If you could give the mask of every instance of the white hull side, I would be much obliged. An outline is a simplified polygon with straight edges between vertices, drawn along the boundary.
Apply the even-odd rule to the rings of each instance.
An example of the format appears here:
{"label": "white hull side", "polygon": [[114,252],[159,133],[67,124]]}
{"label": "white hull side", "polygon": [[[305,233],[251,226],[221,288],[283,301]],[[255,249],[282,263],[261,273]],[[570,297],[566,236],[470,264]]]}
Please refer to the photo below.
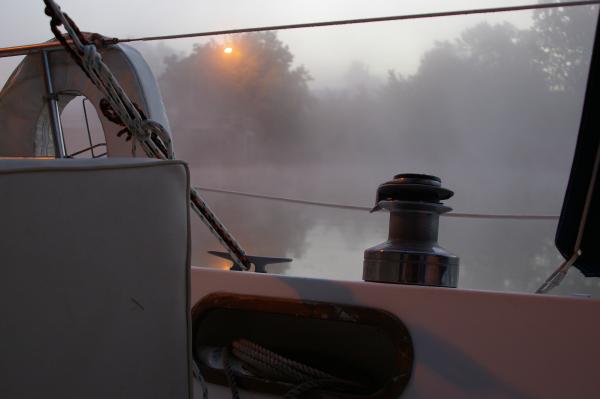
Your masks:
{"label": "white hull side", "polygon": [[[407,388],[401,397],[410,399],[423,398],[600,398],[600,379],[591,378],[600,359],[600,348],[597,341],[600,336],[600,300],[521,294],[514,294],[370,283],[311,279],[215,270],[192,267],[192,306],[210,293],[227,293],[318,301],[377,308],[393,313],[403,321],[412,335],[415,355],[413,373]],[[230,397],[229,389],[221,387],[210,387],[214,391],[211,398]],[[265,398],[269,396],[244,392],[244,398]],[[195,397],[201,397],[200,390],[196,389]]]}

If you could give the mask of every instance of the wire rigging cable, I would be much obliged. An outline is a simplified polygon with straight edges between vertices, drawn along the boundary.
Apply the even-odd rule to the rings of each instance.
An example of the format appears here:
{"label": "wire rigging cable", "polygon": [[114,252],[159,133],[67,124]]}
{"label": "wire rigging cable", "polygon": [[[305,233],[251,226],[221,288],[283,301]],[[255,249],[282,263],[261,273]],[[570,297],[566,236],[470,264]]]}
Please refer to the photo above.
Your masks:
{"label": "wire rigging cable", "polygon": [[[316,22],[266,26],[247,28],[210,31],[193,33],[151,36],[132,38],[97,38],[98,44],[105,46],[120,43],[177,39],[234,34],[255,32],[285,30],[359,24],[394,21],[446,17],[464,15],[485,14],[557,8],[584,6],[591,6],[600,4],[600,0],[589,0],[585,1],[573,1],[553,3],[531,4],[518,6],[457,10],[453,11],[422,13],[380,17]],[[46,50],[59,48],[63,45],[57,41],[3,48],[0,48],[0,58],[30,54]]]}
{"label": "wire rigging cable", "polygon": [[143,41],[165,40],[210,36],[245,33],[266,31],[287,30],[295,29],[360,24],[380,22],[434,18],[467,15],[508,12],[545,9],[566,7],[587,6],[600,4],[600,0],[588,0],[586,1],[573,1],[553,3],[530,4],[517,6],[472,9],[438,12],[422,13],[380,17],[339,20],[279,25],[265,26],[249,28],[231,29],[182,34],[162,35],[123,39],[109,39],[111,44],[116,43]]}
{"label": "wire rigging cable", "polygon": [[[334,203],[315,201],[293,198],[260,194],[238,191],[227,190],[200,186],[196,186],[195,189],[206,192],[218,193],[253,198],[300,204],[340,209],[364,211],[369,211],[373,208],[365,206],[353,205]],[[517,214],[499,214],[477,213],[466,213],[452,212],[442,215],[446,217],[465,218],[477,219],[518,220],[558,220],[559,216],[555,215],[539,215]]]}

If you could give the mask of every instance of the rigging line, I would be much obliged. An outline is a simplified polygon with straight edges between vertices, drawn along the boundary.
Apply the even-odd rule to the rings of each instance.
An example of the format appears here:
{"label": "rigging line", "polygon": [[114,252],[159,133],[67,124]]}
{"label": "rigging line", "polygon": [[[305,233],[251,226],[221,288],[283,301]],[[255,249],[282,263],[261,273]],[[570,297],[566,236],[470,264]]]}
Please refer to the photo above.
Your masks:
{"label": "rigging line", "polygon": [[[232,195],[253,198],[300,204],[340,209],[366,211],[370,211],[372,207],[313,201],[286,197],[265,195],[261,194],[212,188],[208,187],[196,186],[195,189],[202,191]],[[483,219],[527,220],[556,220],[560,217],[556,215],[531,215],[509,214],[466,213],[454,212],[450,212],[441,216],[460,218]]]}
{"label": "rigging line", "polygon": [[[470,9],[452,11],[410,14],[392,16],[356,19],[340,20],[317,22],[267,26],[248,28],[211,31],[183,34],[164,35],[122,39],[116,38],[105,38],[99,39],[100,43],[105,46],[121,43],[144,41],[166,40],[199,37],[224,35],[242,33],[310,28],[382,22],[444,17],[479,14],[509,12],[544,9],[596,5],[600,4],[600,0],[588,0],[584,1],[572,1],[555,3],[533,4],[492,8]],[[57,41],[50,42],[33,44],[4,48],[0,48],[0,58],[31,54],[46,50],[62,49],[62,45]]]}
{"label": "rigging line", "polygon": [[136,38],[120,39],[116,38],[107,40],[108,44],[143,41],[165,40],[187,38],[222,35],[254,32],[297,29],[357,24],[394,21],[432,18],[479,14],[508,12],[566,7],[587,6],[600,4],[600,0],[588,0],[586,1],[573,1],[554,3],[533,4],[488,8],[457,10],[453,11],[422,13],[380,17],[328,21],[266,26],[248,28],[221,30],[192,33],[142,37]]}

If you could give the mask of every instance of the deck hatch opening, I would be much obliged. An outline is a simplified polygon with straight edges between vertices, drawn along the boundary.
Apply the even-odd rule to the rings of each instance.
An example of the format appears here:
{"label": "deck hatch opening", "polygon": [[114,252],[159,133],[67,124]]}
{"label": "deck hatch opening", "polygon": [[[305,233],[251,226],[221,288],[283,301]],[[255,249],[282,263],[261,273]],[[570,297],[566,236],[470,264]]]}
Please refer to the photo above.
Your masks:
{"label": "deck hatch opening", "polygon": [[[396,397],[401,394],[410,379],[413,361],[413,348],[410,334],[402,322],[395,316],[381,310],[327,303],[226,294],[213,294],[198,302],[192,311],[193,325],[193,354],[201,373],[208,382],[224,385],[229,385],[222,357],[223,349],[237,347],[240,341],[249,341],[290,360],[301,363],[347,381],[355,382],[357,387],[324,387],[315,391],[341,398],[383,398]],[[232,366],[238,387],[247,390],[282,395],[288,392],[298,384],[266,377],[256,372],[243,361],[232,356]]]}

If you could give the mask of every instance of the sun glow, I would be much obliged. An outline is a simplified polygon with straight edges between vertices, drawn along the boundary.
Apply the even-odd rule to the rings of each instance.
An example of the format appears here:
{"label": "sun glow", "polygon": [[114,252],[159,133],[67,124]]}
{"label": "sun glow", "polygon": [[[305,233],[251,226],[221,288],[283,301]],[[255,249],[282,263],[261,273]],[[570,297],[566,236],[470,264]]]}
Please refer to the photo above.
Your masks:
{"label": "sun glow", "polygon": [[225,47],[224,50],[223,50],[225,54],[231,54],[233,52],[233,48],[231,47]]}
{"label": "sun glow", "polygon": [[230,270],[232,263],[229,261],[222,259],[217,259],[217,261],[215,262],[213,267],[222,270]]}

